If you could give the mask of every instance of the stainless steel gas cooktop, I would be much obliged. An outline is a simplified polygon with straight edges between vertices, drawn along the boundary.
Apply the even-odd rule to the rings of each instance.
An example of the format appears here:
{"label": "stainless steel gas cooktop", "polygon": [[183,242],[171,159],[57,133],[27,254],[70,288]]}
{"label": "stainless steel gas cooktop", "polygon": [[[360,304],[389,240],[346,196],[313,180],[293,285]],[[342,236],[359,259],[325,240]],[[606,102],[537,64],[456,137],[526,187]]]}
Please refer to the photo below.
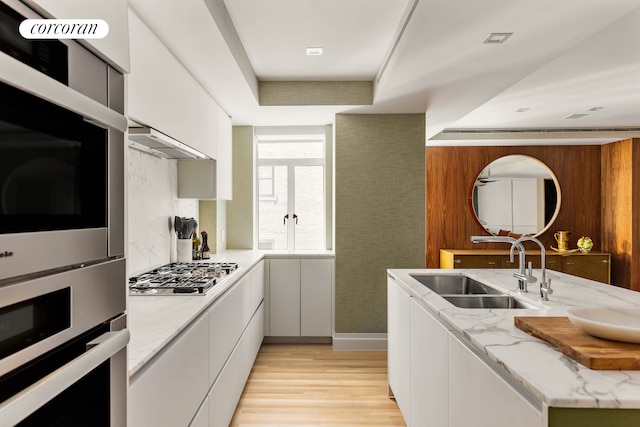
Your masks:
{"label": "stainless steel gas cooktop", "polygon": [[192,263],[171,263],[129,279],[129,295],[204,295],[215,286],[218,280],[230,274],[238,268],[237,263],[219,262],[208,263],[204,262]]}

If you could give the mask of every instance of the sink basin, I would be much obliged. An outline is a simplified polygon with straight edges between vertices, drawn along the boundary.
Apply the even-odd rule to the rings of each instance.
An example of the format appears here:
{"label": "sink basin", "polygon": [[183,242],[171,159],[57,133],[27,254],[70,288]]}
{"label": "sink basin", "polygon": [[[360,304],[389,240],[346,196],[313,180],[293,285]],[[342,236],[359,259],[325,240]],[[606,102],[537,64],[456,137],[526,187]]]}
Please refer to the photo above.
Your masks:
{"label": "sink basin", "polygon": [[484,294],[503,295],[505,293],[475,280],[461,275],[413,275],[412,273],[411,277],[418,281],[426,287],[440,295],[457,295]]}
{"label": "sink basin", "polygon": [[442,297],[456,307],[475,309],[540,309],[537,306],[508,295],[448,295]]}

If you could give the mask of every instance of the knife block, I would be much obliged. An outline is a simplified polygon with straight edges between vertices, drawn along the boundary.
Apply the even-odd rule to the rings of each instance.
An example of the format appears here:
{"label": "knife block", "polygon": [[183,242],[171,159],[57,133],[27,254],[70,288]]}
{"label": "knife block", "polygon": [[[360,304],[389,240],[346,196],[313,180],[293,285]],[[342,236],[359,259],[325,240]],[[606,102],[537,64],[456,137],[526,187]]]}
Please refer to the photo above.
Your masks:
{"label": "knife block", "polygon": [[192,239],[177,239],[177,262],[192,262]]}

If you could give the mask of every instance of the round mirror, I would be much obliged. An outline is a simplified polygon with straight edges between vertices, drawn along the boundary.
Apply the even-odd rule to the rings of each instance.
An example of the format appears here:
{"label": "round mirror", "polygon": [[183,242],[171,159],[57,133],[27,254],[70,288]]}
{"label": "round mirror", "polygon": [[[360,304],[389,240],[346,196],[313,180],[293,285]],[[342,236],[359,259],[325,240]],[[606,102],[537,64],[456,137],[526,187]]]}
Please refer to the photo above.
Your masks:
{"label": "round mirror", "polygon": [[495,160],[482,169],[471,184],[470,197],[470,208],[478,223],[490,233],[494,235],[511,235],[517,238],[523,235],[538,236],[548,229],[556,219],[560,209],[560,187],[557,179],[551,170],[539,160],[525,155],[508,155]]}

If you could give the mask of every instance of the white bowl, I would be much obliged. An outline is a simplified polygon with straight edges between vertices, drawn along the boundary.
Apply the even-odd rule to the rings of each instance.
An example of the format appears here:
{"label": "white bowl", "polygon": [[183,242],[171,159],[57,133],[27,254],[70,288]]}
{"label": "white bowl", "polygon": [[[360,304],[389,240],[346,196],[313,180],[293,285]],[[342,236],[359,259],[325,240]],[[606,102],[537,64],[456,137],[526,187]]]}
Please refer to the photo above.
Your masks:
{"label": "white bowl", "polygon": [[612,340],[633,343],[640,343],[640,307],[579,307],[566,310],[569,319],[573,324],[589,334],[597,337]]}

